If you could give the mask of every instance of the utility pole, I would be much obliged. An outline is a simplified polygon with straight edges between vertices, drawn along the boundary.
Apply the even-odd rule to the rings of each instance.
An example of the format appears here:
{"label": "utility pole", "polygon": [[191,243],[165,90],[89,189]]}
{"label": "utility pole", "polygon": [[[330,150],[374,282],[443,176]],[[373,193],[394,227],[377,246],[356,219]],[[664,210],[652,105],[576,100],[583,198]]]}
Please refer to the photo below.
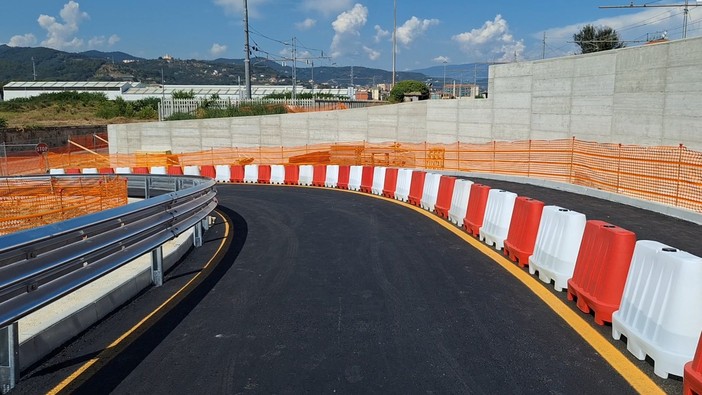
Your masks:
{"label": "utility pole", "polygon": [[545,59],[546,41],[546,33],[545,30],[543,34],[542,49],[542,59]]}
{"label": "utility pole", "polygon": [[695,7],[702,6],[702,2],[698,1],[692,4],[689,3],[689,0],[685,0],[684,4],[650,4],[636,5],[632,2],[628,5],[600,6],[598,7],[602,9],[625,8],[683,8],[684,11],[683,14],[684,17],[683,22],[682,39],[686,38],[687,34],[687,30],[689,15],[689,7]]}
{"label": "utility pole", "polygon": [[252,95],[251,92],[251,81],[250,58],[249,30],[248,13],[248,1],[244,0],[244,15],[245,37],[245,59],[244,63],[245,67],[245,79],[246,91],[245,98],[250,100]]}
{"label": "utility pole", "polygon": [[397,0],[394,0],[393,17],[393,29],[392,52],[392,88],[395,84],[396,74],[396,45],[397,41],[396,37],[397,27]]}
{"label": "utility pole", "polygon": [[353,65],[351,65],[350,72],[350,86],[353,87],[354,87],[354,74]]}
{"label": "utility pole", "polygon": [[297,60],[296,41],[296,37],[292,37],[292,60],[293,64],[292,69],[292,77],[293,81],[291,98],[294,102],[296,99],[296,86],[297,82],[296,65]]}
{"label": "utility pole", "polygon": [[31,59],[32,60],[33,74],[33,80],[36,81],[36,74],[35,61],[33,56]]}

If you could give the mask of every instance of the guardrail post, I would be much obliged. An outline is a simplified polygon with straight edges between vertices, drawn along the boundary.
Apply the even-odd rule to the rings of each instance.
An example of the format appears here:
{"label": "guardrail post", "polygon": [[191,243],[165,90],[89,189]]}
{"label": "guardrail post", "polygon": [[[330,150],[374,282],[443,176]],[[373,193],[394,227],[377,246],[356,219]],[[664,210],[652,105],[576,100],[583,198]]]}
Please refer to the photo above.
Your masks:
{"label": "guardrail post", "polygon": [[10,391],[15,385],[19,377],[19,348],[18,323],[15,322],[11,325],[0,329],[0,392],[4,394]]}
{"label": "guardrail post", "polygon": [[193,239],[193,243],[194,247],[201,247],[203,244],[203,227],[201,222],[199,222],[194,226]]}
{"label": "guardrail post", "polygon": [[163,285],[163,247],[159,246],[151,252],[152,260],[151,270],[152,278],[152,283],[157,287]]}

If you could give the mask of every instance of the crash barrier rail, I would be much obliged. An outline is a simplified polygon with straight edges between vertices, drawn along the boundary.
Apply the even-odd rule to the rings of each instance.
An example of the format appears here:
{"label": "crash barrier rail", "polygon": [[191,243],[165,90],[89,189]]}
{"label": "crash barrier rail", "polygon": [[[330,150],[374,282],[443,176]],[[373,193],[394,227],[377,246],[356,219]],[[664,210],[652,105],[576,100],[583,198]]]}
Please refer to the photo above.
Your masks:
{"label": "crash barrier rail", "polygon": [[94,177],[44,177],[22,178],[3,178],[0,184],[0,235],[7,234],[37,227],[125,205],[128,199],[127,192],[127,182],[125,178],[112,175],[105,175]]}
{"label": "crash barrier rail", "polygon": [[[202,245],[203,230],[208,227],[208,216],[217,205],[214,180],[194,176],[180,177],[126,174],[128,188],[134,196],[146,198],[138,202],[48,225],[13,233],[0,237],[0,329],[0,385],[5,393],[19,378],[19,366],[18,320],[35,311],[149,252],[152,257],[152,281],[157,287],[163,283],[163,244],[189,229],[194,228],[193,244],[197,247]],[[15,179],[20,181],[35,182],[57,177],[40,176]],[[81,175],[85,180],[101,177]],[[76,176],[59,176],[67,181]]]}
{"label": "crash barrier rail", "polygon": [[[482,235],[486,242],[499,248],[497,241],[505,240],[504,255],[522,266],[528,265],[532,275],[538,272],[542,281],[553,283],[556,291],[568,290],[570,300],[578,299],[577,307],[584,311],[588,308],[595,310],[595,323],[602,324],[611,317],[614,338],[618,339],[621,334],[627,335],[629,350],[638,358],[651,357],[654,361],[654,373],[665,378],[670,374],[683,375],[684,362],[692,360],[702,327],[702,259],[656,242],[639,240],[631,258],[630,253],[633,233],[601,221],[588,221],[584,214],[524,197],[518,197],[513,193],[466,181],[458,193],[452,193],[450,205],[454,214],[450,221],[456,223],[455,214],[464,212],[463,229],[476,238]],[[411,169],[398,169],[395,198],[436,213],[435,203],[440,186],[441,174]],[[347,168],[340,166],[340,174],[348,171],[349,183],[337,183],[343,189],[373,191],[375,167],[354,165]],[[289,185],[308,185],[311,173],[305,176],[298,165],[285,165],[282,176]],[[622,291],[620,280],[626,278]],[[393,189],[383,181],[384,188]],[[382,169],[385,178],[388,169]]]}
{"label": "crash barrier rail", "polygon": [[44,173],[53,168],[68,169],[149,168],[159,166],[198,166],[222,164],[235,165],[257,164],[262,165],[278,165],[283,164],[376,166],[444,171],[489,173],[558,181],[702,212],[702,178],[698,177],[702,169],[702,152],[692,151],[682,145],[653,147],[583,141],[573,138],[557,140],[534,140],[472,144],[459,142],[450,144],[410,143],[395,142],[380,144],[357,142],[309,145],[293,147],[240,147],[214,148],[204,151],[174,154],[170,152],[139,152],[127,154],[109,154],[105,148],[83,152],[36,154],[24,157],[14,157],[8,162],[0,161],[0,175],[19,175]]}

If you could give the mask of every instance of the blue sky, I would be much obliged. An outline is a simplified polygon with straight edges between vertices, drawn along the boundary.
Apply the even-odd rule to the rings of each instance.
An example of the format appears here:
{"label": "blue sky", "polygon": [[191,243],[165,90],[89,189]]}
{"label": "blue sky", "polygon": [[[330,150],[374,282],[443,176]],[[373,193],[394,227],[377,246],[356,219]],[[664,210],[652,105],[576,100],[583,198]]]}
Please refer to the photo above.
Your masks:
{"label": "blue sky", "polygon": [[[450,64],[541,59],[544,47],[542,34],[546,34],[545,57],[563,56],[576,52],[571,36],[584,24],[605,25],[615,28],[628,46],[640,45],[639,41],[667,32],[669,39],[680,39],[682,34],[683,8],[655,8],[599,9],[598,6],[629,4],[629,0],[542,0],[535,2],[508,0],[477,1],[461,0],[397,0],[397,70],[408,70],[429,67],[446,62]],[[95,49],[103,51],[121,51],[145,58],[155,58],[167,54],[183,59],[243,58],[243,0],[204,0],[192,1],[154,0],[6,1],[0,3],[0,42],[15,46],[43,46],[73,52]],[[393,0],[248,0],[250,11],[251,43],[259,50],[255,55],[278,59],[291,58],[292,38],[296,37],[298,58],[309,58],[316,65],[360,65],[390,70],[392,63]],[[689,14],[688,37],[702,36],[702,7],[692,7]],[[634,4],[681,4],[681,1],[636,1]]]}

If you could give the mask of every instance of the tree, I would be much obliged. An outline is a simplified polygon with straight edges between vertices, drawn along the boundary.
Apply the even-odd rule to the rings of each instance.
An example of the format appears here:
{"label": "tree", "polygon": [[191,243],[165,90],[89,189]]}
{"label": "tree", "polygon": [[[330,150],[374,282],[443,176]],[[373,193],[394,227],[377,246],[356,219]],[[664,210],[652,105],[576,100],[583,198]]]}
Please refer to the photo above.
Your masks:
{"label": "tree", "polygon": [[583,54],[621,48],[625,47],[625,44],[619,40],[619,36],[615,30],[607,26],[597,27],[588,24],[582,28],[579,32],[573,35],[574,42],[581,48],[581,53]]}
{"label": "tree", "polygon": [[430,95],[429,90],[426,84],[420,81],[412,80],[404,80],[406,81],[401,81],[395,84],[390,93],[389,101],[393,103],[402,102],[406,94],[413,93],[419,94],[419,99],[424,100],[428,99]]}

